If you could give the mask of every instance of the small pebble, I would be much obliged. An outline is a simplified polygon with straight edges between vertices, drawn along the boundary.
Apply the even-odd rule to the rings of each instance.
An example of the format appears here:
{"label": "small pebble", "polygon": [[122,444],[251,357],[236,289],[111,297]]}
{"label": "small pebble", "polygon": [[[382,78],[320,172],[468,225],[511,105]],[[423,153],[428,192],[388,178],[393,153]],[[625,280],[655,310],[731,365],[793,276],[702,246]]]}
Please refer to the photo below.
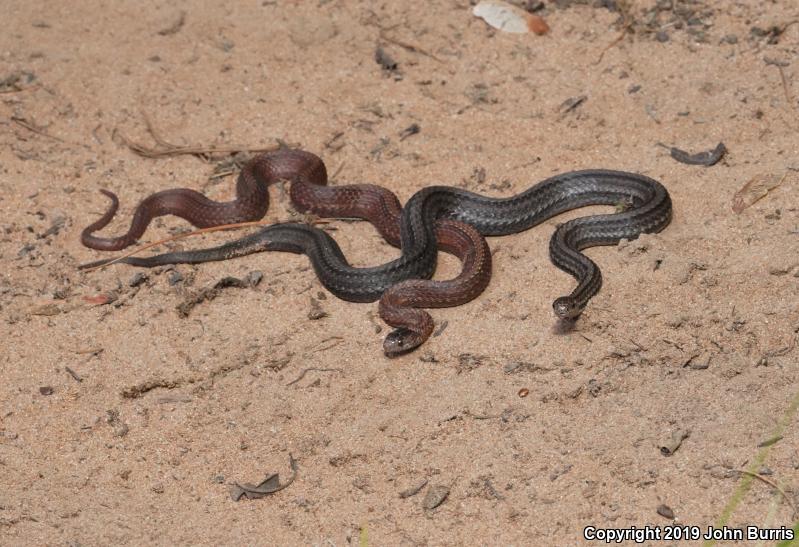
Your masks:
{"label": "small pebble", "polygon": [[247,274],[246,280],[250,287],[256,287],[262,280],[264,276],[263,272],[255,270],[257,271],[252,271]]}
{"label": "small pebble", "polygon": [[441,485],[431,486],[428,490],[422,503],[423,509],[428,510],[434,509],[443,503],[448,496],[450,491],[449,487]]}
{"label": "small pebble", "polygon": [[133,275],[129,281],[129,287],[136,287],[140,285],[145,282],[148,278],[147,274],[143,272],[138,272]]}
{"label": "small pebble", "polygon": [[69,295],[69,289],[65,287],[60,287],[62,288],[55,289],[52,294],[54,300],[62,300],[66,299]]}
{"label": "small pebble", "polygon": [[672,520],[674,519],[674,513],[672,509],[668,506],[664,504],[660,504],[656,509],[657,513],[665,518]]}
{"label": "small pebble", "polygon": [[175,270],[170,273],[168,280],[169,285],[173,286],[181,282],[184,278],[182,274],[179,271]]}
{"label": "small pebble", "polygon": [[311,297],[310,300],[310,310],[307,316],[309,320],[318,320],[328,316],[328,313],[323,310],[319,301]]}

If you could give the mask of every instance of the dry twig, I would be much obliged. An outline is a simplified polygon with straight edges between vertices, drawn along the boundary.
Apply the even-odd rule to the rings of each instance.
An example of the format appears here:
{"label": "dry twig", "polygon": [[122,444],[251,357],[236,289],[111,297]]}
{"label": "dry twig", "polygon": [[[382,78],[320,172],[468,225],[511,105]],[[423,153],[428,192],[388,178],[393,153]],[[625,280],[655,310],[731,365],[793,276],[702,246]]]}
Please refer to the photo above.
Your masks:
{"label": "dry twig", "polygon": [[288,386],[295,384],[302,380],[308,372],[316,371],[319,372],[336,372],[343,373],[343,370],[339,368],[323,368],[311,367],[303,370],[298,377],[294,380],[285,385]]}
{"label": "dry twig", "polygon": [[155,158],[170,157],[180,155],[193,155],[208,160],[214,155],[229,155],[241,152],[258,153],[273,151],[290,145],[277,138],[277,144],[272,146],[260,148],[253,148],[245,146],[235,146],[219,147],[204,145],[187,145],[183,146],[174,144],[164,139],[152,123],[147,113],[142,113],[148,131],[157,145],[156,147],[150,147],[130,140],[117,130],[115,132],[126,146],[142,157]]}
{"label": "dry twig", "polygon": [[795,517],[797,513],[797,508],[793,501],[780,486],[773,481],[761,474],[743,469],[735,469],[736,472],[750,476],[759,480],[767,484],[779,492],[783,499],[790,505],[793,510],[793,516]]}

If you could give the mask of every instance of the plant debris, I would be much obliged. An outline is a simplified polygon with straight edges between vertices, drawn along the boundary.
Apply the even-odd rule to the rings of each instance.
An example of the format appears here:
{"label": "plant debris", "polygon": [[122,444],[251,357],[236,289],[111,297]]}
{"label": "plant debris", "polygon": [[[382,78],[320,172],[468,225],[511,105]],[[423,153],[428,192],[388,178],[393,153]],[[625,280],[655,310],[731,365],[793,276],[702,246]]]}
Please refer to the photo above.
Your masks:
{"label": "plant debris", "polygon": [[329,315],[322,307],[320,303],[316,298],[310,297],[310,309],[307,315],[309,320],[318,320],[328,316]]}
{"label": "plant debris", "polygon": [[760,174],[749,180],[741,189],[737,191],[733,198],[732,210],[739,214],[744,210],[767,195],[772,190],[778,187],[786,178],[787,174],[781,176],[773,174]]}
{"label": "plant debris", "polygon": [[158,35],[165,36],[173,35],[179,32],[184,25],[186,20],[187,11],[181,11],[178,18],[175,23],[164,29],[158,31]]}
{"label": "plant debris", "polygon": [[559,107],[559,109],[563,115],[564,115],[574,110],[582,104],[588,99],[587,95],[581,95],[579,96],[570,98],[564,101]]}
{"label": "plant debris", "polygon": [[476,369],[483,365],[487,359],[487,357],[483,355],[477,355],[470,353],[464,353],[459,355],[458,356],[458,365],[455,367],[458,373],[471,371]]}
{"label": "plant debris", "polygon": [[262,278],[262,274],[259,276],[257,272],[252,272],[243,279],[227,276],[221,279],[211,286],[202,289],[190,295],[182,302],[176,306],[178,313],[181,317],[187,317],[195,306],[203,302],[215,299],[221,292],[224,288],[251,288],[258,284]]}
{"label": "plant debris", "polygon": [[337,372],[342,374],[345,372],[339,368],[326,368],[310,367],[305,369],[304,369],[296,379],[286,384],[288,386],[295,384],[302,380],[308,372],[314,371],[321,372]]}
{"label": "plant debris", "polygon": [[417,123],[413,123],[402,131],[399,136],[399,140],[402,141],[411,136],[417,134],[421,131],[421,127]]}
{"label": "plant debris", "polygon": [[679,162],[684,164],[710,166],[715,165],[726,154],[727,150],[723,142],[719,142],[714,149],[694,154],[689,153],[676,147],[670,147],[670,154],[672,158]]}
{"label": "plant debris", "polygon": [[427,479],[423,479],[423,480],[414,486],[408,488],[404,490],[399,493],[399,498],[404,499],[413,496],[417,494],[427,485],[428,481]]}
{"label": "plant debris", "polygon": [[448,323],[449,324],[447,320],[443,320],[432,334],[432,337],[437,337],[441,335],[445,330],[448,327]]}
{"label": "plant debris", "polygon": [[65,365],[65,370],[73,379],[79,383],[83,382],[83,378],[82,378],[73,370],[69,367]]}
{"label": "plant debris", "polygon": [[673,455],[680,447],[684,439],[688,438],[690,434],[690,430],[684,429],[678,429],[671,434],[670,438],[661,443],[659,448],[662,455],[667,456]]}
{"label": "plant debris", "polygon": [[50,303],[48,304],[44,304],[33,309],[30,312],[31,315],[48,316],[54,316],[59,314],[63,311],[54,303]]}
{"label": "plant debris", "polygon": [[111,292],[107,293],[103,293],[95,295],[84,295],[83,300],[87,303],[96,306],[111,304],[117,300],[117,295]]}
{"label": "plant debris", "polygon": [[66,217],[59,215],[54,217],[49,228],[41,234],[37,235],[37,239],[43,239],[47,238],[51,236],[58,235],[64,227],[66,223]]}
{"label": "plant debris", "polygon": [[382,46],[377,46],[375,53],[375,61],[380,65],[381,69],[389,73],[398,71],[398,63],[384,50]]}
{"label": "plant debris", "polygon": [[290,485],[296,479],[298,470],[296,461],[291,454],[289,454],[290,464],[292,475],[285,483],[281,484],[279,478],[279,473],[269,474],[262,482],[257,485],[246,483],[242,484],[236,483],[230,487],[230,493],[232,500],[238,502],[243,496],[250,500],[259,499],[284,489]]}
{"label": "plant debris", "polygon": [[450,488],[442,485],[436,485],[429,488],[422,502],[422,508],[429,511],[436,508],[444,502],[450,493]]}
{"label": "plant debris", "polygon": [[783,435],[778,435],[773,437],[772,437],[763,441],[757,445],[758,448],[762,448],[770,446],[777,443],[778,442],[783,439]]}
{"label": "plant debris", "polygon": [[0,78],[0,93],[9,93],[21,91],[30,87],[31,87],[36,79],[36,75],[34,73],[23,71],[16,71],[3,78]]}
{"label": "plant debris", "polygon": [[156,129],[147,115],[142,113],[148,132],[156,143],[156,147],[149,147],[130,140],[117,130],[114,131],[124,145],[140,156],[148,158],[157,158],[184,155],[193,155],[208,161],[215,159],[220,160],[241,153],[247,153],[254,154],[277,150],[286,147],[291,147],[290,145],[277,139],[277,144],[269,147],[257,148],[242,146],[236,146],[218,147],[206,145],[190,145],[182,146],[173,144],[165,140]]}

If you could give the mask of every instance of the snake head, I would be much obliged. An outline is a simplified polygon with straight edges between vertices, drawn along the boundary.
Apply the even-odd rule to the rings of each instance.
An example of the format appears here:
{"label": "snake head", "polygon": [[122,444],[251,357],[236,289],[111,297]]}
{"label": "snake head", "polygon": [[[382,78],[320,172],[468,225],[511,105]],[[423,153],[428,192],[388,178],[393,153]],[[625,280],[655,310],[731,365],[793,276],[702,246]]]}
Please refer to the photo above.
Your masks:
{"label": "snake head", "polygon": [[409,352],[417,348],[424,341],[418,333],[406,328],[400,328],[393,331],[386,336],[383,345],[384,352],[387,357],[396,357]]}
{"label": "snake head", "polygon": [[573,298],[566,296],[557,298],[553,303],[553,310],[558,318],[566,320],[574,320],[581,314],[584,308],[578,305],[577,301]]}

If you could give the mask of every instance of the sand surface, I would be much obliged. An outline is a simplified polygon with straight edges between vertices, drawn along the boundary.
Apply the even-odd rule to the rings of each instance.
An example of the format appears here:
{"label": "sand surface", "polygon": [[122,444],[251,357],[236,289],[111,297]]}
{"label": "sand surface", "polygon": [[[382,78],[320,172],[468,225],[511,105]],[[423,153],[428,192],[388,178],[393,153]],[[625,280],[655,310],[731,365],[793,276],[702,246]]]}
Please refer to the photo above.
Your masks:
{"label": "sand surface", "polygon": [[[620,528],[669,525],[794,526],[799,495],[796,415],[799,308],[799,7],[791,1],[652,2],[547,2],[539,12],[552,29],[544,36],[503,34],[472,15],[470,2],[449,0],[419,3],[342,0],[306,2],[76,2],[5,1],[0,56],[0,545],[223,544],[341,545],[576,544],[587,526]],[[570,335],[554,334],[551,301],[572,289],[574,281],[548,262],[547,243],[556,224],[587,212],[572,212],[519,235],[490,239],[495,264],[492,282],[482,296],[463,307],[432,311],[441,332],[419,350],[396,360],[384,358],[377,305],[342,302],[321,288],[304,256],[273,253],[210,264],[145,271],[122,265],[87,273],[76,265],[105,256],[80,246],[79,233],[108,206],[101,187],[120,194],[121,213],[103,234],[124,232],[140,198],[169,187],[192,187],[217,200],[232,197],[236,174],[223,163],[190,155],[149,158],[133,153],[127,141],[156,146],[145,117],[163,139],[180,146],[270,148],[280,141],[318,153],[334,175],[332,184],[371,182],[389,187],[404,201],[424,185],[447,184],[507,197],[552,174],[589,167],[636,171],[663,181],[674,200],[675,216],[666,231],[624,245],[588,250],[604,271],[605,284]],[[398,255],[367,223],[333,220],[326,224],[355,265],[380,264]],[[290,454],[296,459],[297,477],[286,489],[260,500],[231,501],[229,486],[279,472],[281,482],[291,477]],[[227,288],[181,317],[176,306],[226,277],[245,278],[254,271],[264,277],[255,287]],[[699,153],[721,142],[729,152],[713,167],[679,164],[661,144]],[[736,193],[754,179],[772,181],[770,192],[739,212],[732,211]],[[266,221],[301,220],[291,208],[284,185],[276,185]],[[166,216],[153,224],[141,242],[153,242],[190,226]],[[227,233],[171,243],[172,249],[206,246],[238,235]],[[454,277],[459,263],[442,255],[436,277]],[[660,450],[680,430],[690,433],[669,457]],[[375,62],[377,46],[397,64],[393,70]],[[435,493],[449,493],[434,509]]]}

